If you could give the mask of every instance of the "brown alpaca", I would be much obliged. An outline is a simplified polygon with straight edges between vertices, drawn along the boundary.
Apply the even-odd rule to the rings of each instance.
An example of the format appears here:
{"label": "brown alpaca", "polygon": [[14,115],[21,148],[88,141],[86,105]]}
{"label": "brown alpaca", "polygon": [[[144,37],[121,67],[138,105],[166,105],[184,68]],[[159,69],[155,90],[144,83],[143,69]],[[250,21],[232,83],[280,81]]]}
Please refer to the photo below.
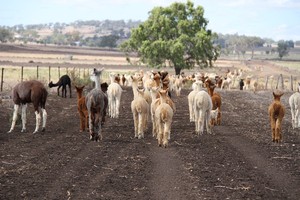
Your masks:
{"label": "brown alpaca", "polygon": [[221,96],[219,94],[214,92],[214,90],[216,86],[210,79],[207,79],[205,82],[208,92],[208,93],[211,97],[213,106],[212,110],[218,110],[217,118],[216,122],[213,118],[210,123],[212,125],[220,125],[221,123],[221,103],[222,105]]}
{"label": "brown alpaca", "polygon": [[8,132],[12,132],[15,126],[15,124],[17,120],[17,116],[19,107],[21,106],[22,112],[22,131],[20,132],[26,132],[26,112],[27,104],[29,103],[33,103],[34,108],[36,117],[36,127],[33,133],[39,132],[38,131],[41,120],[40,112],[39,107],[41,108],[43,120],[42,129],[42,131],[45,131],[46,122],[47,118],[47,113],[45,109],[45,106],[47,98],[48,93],[46,89],[42,83],[38,81],[34,80],[30,80],[32,81],[25,81],[18,84],[13,88],[13,94],[14,110],[11,128]]}
{"label": "brown alpaca", "polygon": [[285,109],[283,105],[280,101],[280,99],[283,94],[284,93],[278,94],[274,92],[273,91],[274,100],[270,105],[268,109],[270,120],[272,132],[272,141],[277,143],[282,141],[281,128],[282,130],[282,120],[285,114]]}
{"label": "brown alpaca", "polygon": [[83,90],[85,86],[79,87],[75,86],[77,94],[77,102],[78,110],[80,117],[80,132],[86,131],[85,130],[86,127],[88,131],[88,111],[86,105],[85,98],[86,97],[81,94],[83,94]]}

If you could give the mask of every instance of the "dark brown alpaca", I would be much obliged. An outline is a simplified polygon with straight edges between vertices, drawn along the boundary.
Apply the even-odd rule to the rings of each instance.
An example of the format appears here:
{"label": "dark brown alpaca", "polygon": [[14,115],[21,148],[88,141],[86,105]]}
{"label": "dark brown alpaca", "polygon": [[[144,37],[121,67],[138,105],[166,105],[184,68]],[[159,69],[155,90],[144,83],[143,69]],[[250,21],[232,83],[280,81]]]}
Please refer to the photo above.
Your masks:
{"label": "dark brown alpaca", "polygon": [[281,142],[282,138],[281,132],[282,126],[282,121],[285,114],[285,109],[283,105],[280,101],[280,99],[283,94],[284,93],[274,92],[273,93],[274,101],[271,103],[268,109],[270,120],[272,132],[272,141],[275,142]]}
{"label": "dark brown alpaca", "polygon": [[102,72],[104,69],[103,67],[101,70],[93,69],[92,73],[90,75],[90,79],[95,82],[95,88],[89,92],[86,96],[86,104],[88,112],[89,120],[89,125],[90,139],[92,140],[99,141],[99,137],[101,141],[102,139],[101,127],[104,114],[105,106],[105,94],[101,89],[100,83],[100,79]]}
{"label": "dark brown alpaca", "polygon": [[58,97],[59,95],[59,91],[62,86],[62,97],[65,97],[66,99],[67,92],[67,88],[66,90],[67,85],[69,87],[70,97],[70,98],[72,97],[71,88],[71,80],[69,76],[68,75],[65,75],[61,76],[58,82],[54,84],[52,81],[47,85],[51,88],[53,87],[57,87],[58,85],[57,91]]}
{"label": "dark brown alpaca", "polygon": [[[85,99],[86,100],[85,96],[83,96],[83,90],[85,86],[80,87],[76,86],[75,87],[77,94],[77,102],[78,110],[80,117],[80,132],[81,132],[85,131],[86,127],[88,131],[89,124],[88,117],[88,112]],[[104,99],[104,112],[102,118],[101,125],[104,125],[105,122],[106,112],[108,104],[108,99],[106,93],[108,86],[108,85],[106,82],[101,84],[101,89],[104,93],[105,94]]]}
{"label": "dark brown alpaca", "polygon": [[13,97],[14,107],[13,118],[11,128],[8,132],[12,132],[14,130],[17,119],[18,110],[21,105],[22,113],[22,128],[21,132],[26,132],[26,112],[27,104],[29,103],[33,103],[34,108],[36,117],[36,127],[33,133],[34,133],[38,132],[39,126],[41,119],[39,107],[41,108],[43,120],[42,129],[42,131],[45,131],[46,122],[47,118],[47,113],[45,109],[45,106],[46,102],[48,93],[46,89],[42,83],[38,81],[34,80],[30,81],[25,81],[18,84],[13,88]]}

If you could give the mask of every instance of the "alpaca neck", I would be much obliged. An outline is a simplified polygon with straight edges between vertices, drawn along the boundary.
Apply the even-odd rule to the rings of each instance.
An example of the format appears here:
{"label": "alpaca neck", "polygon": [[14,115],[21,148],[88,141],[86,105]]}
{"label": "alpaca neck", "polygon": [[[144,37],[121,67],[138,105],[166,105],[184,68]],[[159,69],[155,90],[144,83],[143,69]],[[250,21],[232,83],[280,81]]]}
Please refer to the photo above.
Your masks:
{"label": "alpaca neck", "polygon": [[160,100],[161,105],[162,103],[166,103],[167,101],[166,96],[162,96],[161,95]]}
{"label": "alpaca neck", "polygon": [[83,98],[82,97],[82,92],[83,91],[77,93],[77,99]]}
{"label": "alpaca neck", "polygon": [[56,87],[60,85],[60,82],[56,82],[58,83],[53,83],[51,87]]}
{"label": "alpaca neck", "polygon": [[100,77],[96,77],[95,82],[95,88],[100,89]]}

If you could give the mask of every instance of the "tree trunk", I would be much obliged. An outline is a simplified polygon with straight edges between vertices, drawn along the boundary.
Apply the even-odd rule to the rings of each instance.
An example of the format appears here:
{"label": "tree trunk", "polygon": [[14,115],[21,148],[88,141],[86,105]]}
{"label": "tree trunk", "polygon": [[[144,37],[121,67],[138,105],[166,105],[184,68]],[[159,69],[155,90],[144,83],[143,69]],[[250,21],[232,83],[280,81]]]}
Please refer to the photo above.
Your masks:
{"label": "tree trunk", "polygon": [[174,67],[175,69],[175,75],[180,75],[181,69],[180,67]]}

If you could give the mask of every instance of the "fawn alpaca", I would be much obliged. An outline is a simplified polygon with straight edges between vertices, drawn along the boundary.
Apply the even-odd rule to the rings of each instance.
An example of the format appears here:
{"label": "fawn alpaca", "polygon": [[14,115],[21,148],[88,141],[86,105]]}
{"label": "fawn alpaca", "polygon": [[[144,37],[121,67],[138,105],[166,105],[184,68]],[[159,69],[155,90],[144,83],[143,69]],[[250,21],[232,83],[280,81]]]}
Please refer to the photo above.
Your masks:
{"label": "fawn alpaca", "polygon": [[174,112],[172,108],[167,102],[168,98],[169,98],[168,93],[168,89],[166,90],[162,90],[158,91],[160,104],[158,106],[155,111],[155,124],[157,132],[158,145],[160,146],[164,146],[166,148],[168,145],[168,141],[170,140],[171,126],[173,119]]}
{"label": "fawn alpaca", "polygon": [[281,131],[282,127],[282,120],[285,114],[285,108],[281,102],[280,103],[280,99],[283,94],[283,93],[273,92],[274,100],[270,105],[268,109],[268,111],[270,119],[272,134],[272,141],[277,143],[281,141],[282,139]]}

